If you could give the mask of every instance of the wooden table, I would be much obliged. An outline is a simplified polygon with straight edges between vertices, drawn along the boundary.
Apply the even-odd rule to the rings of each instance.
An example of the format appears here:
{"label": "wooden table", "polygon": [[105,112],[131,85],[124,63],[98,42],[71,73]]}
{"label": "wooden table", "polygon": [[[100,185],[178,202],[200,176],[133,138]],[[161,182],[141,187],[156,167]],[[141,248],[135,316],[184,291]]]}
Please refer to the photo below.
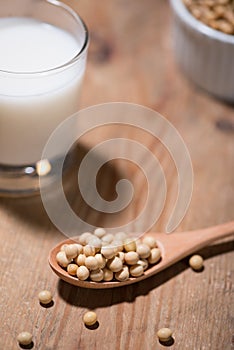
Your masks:
{"label": "wooden table", "polygon": [[[230,349],[234,346],[233,329],[232,277],[234,265],[233,242],[225,240],[203,250],[205,269],[200,273],[195,273],[189,268],[187,259],[178,263],[164,272],[148,280],[131,286],[109,290],[87,290],[70,286],[59,280],[52,272],[47,262],[48,253],[52,247],[64,238],[49,220],[39,196],[25,199],[0,199],[1,275],[0,294],[1,316],[1,326],[0,349],[5,350],[19,349],[15,338],[20,331],[27,330],[33,332],[34,348],[44,350],[119,349],[123,350],[138,349],[165,349],[157,340],[156,331],[163,326],[173,329],[174,343],[170,349],[186,350]],[[196,229],[233,220],[233,107],[211,97],[186,80],[175,63],[172,46],[171,29],[172,17],[168,2],[164,0],[101,0],[67,1],[85,19],[91,34],[90,50],[82,98],[82,107],[110,101],[123,101],[141,104],[156,110],[166,117],[177,129],[184,139],[190,152],[194,170],[194,189],[190,207],[178,230]],[[122,175],[131,179],[136,186],[136,193],[130,212],[130,216],[141,207],[145,192],[144,178],[139,175],[137,168],[127,162],[117,162],[103,172],[100,181],[102,194],[111,199],[114,195],[115,173],[121,170]],[[73,204],[84,219],[95,225],[116,225],[129,218],[124,214],[111,219],[108,215],[97,213],[85,206],[79,195],[73,195]],[[175,168],[170,158],[165,155],[155,140],[140,135],[140,142],[150,145],[152,151],[158,153],[166,173],[168,185],[168,195],[173,197],[176,193]],[[94,330],[85,329],[81,318],[87,309],[96,309],[100,326]],[[54,293],[54,306],[45,309],[38,304],[37,293],[46,287]],[[167,200],[165,209],[152,230],[164,231],[172,203]],[[103,136],[99,133],[96,137],[86,137],[88,148]],[[119,128],[103,132],[106,136],[121,133]],[[157,188],[155,188],[155,200],[157,200]],[[134,138],[133,131],[127,134]]]}

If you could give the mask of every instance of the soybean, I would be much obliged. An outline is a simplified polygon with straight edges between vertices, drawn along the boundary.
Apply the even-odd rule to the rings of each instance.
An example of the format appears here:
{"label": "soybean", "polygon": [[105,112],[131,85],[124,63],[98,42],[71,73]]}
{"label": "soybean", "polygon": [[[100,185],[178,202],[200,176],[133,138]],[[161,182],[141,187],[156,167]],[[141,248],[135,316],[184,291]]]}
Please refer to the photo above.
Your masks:
{"label": "soybean", "polygon": [[64,249],[64,250],[68,259],[70,259],[75,258],[78,254],[78,246],[75,244],[71,244],[67,245]]}
{"label": "soybean", "polygon": [[38,296],[40,303],[46,305],[51,303],[52,301],[52,293],[50,291],[46,290],[42,290],[38,295]]}
{"label": "soybean", "polygon": [[89,239],[92,235],[91,233],[87,232],[86,232],[82,234],[81,235],[79,238],[79,243],[84,246],[85,245],[88,243],[88,237]]}
{"label": "soybean", "polygon": [[108,245],[109,246],[102,247],[101,249],[101,253],[105,258],[110,259],[114,257],[116,253],[115,249],[112,247]]}
{"label": "soybean", "polygon": [[118,281],[122,281],[120,282],[127,280],[129,277],[129,270],[128,266],[125,265],[121,270],[115,273],[115,277]]}
{"label": "soybean", "polygon": [[99,265],[97,259],[93,256],[88,256],[87,258],[86,256],[85,262],[85,266],[90,270],[95,270],[97,269]]}
{"label": "soybean", "polygon": [[94,247],[96,253],[100,251],[102,246],[102,241],[97,237],[94,236],[89,239],[88,240],[88,244],[93,247]]}
{"label": "soybean", "polygon": [[89,271],[87,267],[85,266],[80,266],[79,268],[78,266],[77,273],[76,272],[78,279],[83,281],[87,279],[88,279],[89,275]]}
{"label": "soybean", "polygon": [[76,274],[78,266],[77,264],[72,263],[67,266],[67,271],[69,275],[76,276]]}
{"label": "soybean", "polygon": [[99,282],[103,280],[104,274],[102,270],[103,269],[98,268],[100,269],[95,270],[90,272],[90,278],[92,281]]}
{"label": "soybean", "polygon": [[114,237],[112,234],[108,234],[104,236],[103,235],[102,240],[104,242],[111,243],[113,241]]}
{"label": "soybean", "polygon": [[99,253],[95,255],[95,257],[98,263],[98,267],[100,268],[104,268],[106,265],[106,257],[105,259],[101,253]]}
{"label": "soybean", "polygon": [[150,256],[151,250],[150,252],[150,247],[148,245],[144,244],[138,244],[137,246],[137,250],[136,250],[140,258],[147,258]]}
{"label": "soybean", "polygon": [[97,321],[97,316],[95,312],[91,311],[87,312],[86,312],[83,317],[83,322],[86,324],[84,325],[90,326],[94,325]]}
{"label": "soybean", "polygon": [[124,248],[126,252],[136,251],[136,243],[133,239],[129,238],[127,239],[125,239],[124,244]]}
{"label": "soybean", "polygon": [[157,243],[154,237],[150,236],[146,236],[143,240],[143,244],[147,245],[150,249],[155,248],[157,247]]}
{"label": "soybean", "polygon": [[98,238],[102,238],[106,233],[105,229],[103,228],[98,228],[94,230],[94,235],[98,237]]}
{"label": "soybean", "polygon": [[172,336],[172,332],[171,329],[167,328],[161,328],[157,333],[157,335],[158,337],[161,342],[166,342],[170,340]]}
{"label": "soybean", "polygon": [[143,266],[140,264],[134,264],[136,265],[132,265],[130,268],[130,272],[131,276],[136,277],[137,277],[141,276],[144,272]]}
{"label": "soybean", "polygon": [[76,264],[80,266],[85,265],[86,256],[83,254],[82,254],[78,255],[78,256],[75,260],[75,262],[78,263]]}
{"label": "soybean", "polygon": [[129,265],[133,265],[137,263],[139,259],[139,255],[136,253],[138,252],[130,251],[126,253],[125,254],[125,262]]}
{"label": "soybean", "polygon": [[198,271],[202,269],[203,265],[203,258],[199,255],[193,255],[189,260],[189,264],[190,266],[193,270]]}
{"label": "soybean", "polygon": [[149,264],[147,259],[142,259],[137,262],[137,263],[141,265],[142,265],[144,271],[145,270],[148,268]]}
{"label": "soybean", "polygon": [[90,245],[85,245],[83,248],[83,253],[86,257],[90,256],[94,256],[96,252],[95,251],[95,247]]}
{"label": "soybean", "polygon": [[120,240],[114,240],[111,242],[111,246],[115,248],[116,250],[116,251],[120,252],[123,251],[123,242]]}
{"label": "soybean", "polygon": [[122,252],[118,252],[116,256],[120,258],[123,263],[124,263],[125,259],[125,253],[121,251]]}
{"label": "soybean", "polygon": [[158,262],[160,260],[161,256],[161,252],[159,248],[153,248],[152,250],[151,248],[151,252],[150,255],[148,259],[148,261],[150,264],[154,264]]}
{"label": "soybean", "polygon": [[61,251],[57,253],[56,258],[57,261],[60,266],[66,268],[68,265],[72,260],[72,259],[67,257],[65,251]]}
{"label": "soybean", "polygon": [[111,271],[116,272],[120,271],[123,267],[123,263],[121,259],[118,257],[116,256],[111,259],[109,261],[108,259],[107,266]]}
{"label": "soybean", "polygon": [[17,337],[17,339],[20,345],[26,346],[31,344],[32,342],[32,334],[29,332],[26,331],[19,333]]}
{"label": "soybean", "polygon": [[117,232],[119,233],[115,234],[114,239],[123,241],[127,238],[127,234],[124,232]]}
{"label": "soybean", "polygon": [[110,281],[112,280],[114,275],[112,271],[107,268],[104,268],[103,271],[103,280],[106,281]]}

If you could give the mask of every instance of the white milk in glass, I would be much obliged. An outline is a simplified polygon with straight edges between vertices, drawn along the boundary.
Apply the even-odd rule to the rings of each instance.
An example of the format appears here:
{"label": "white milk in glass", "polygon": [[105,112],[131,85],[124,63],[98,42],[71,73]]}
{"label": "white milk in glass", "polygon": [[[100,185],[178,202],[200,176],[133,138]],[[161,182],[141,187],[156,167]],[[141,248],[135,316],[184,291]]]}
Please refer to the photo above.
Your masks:
{"label": "white milk in glass", "polygon": [[[0,18],[0,164],[15,165],[21,165],[34,163],[41,159],[43,149],[48,138],[58,124],[78,110],[79,94],[83,75],[85,68],[85,56],[67,65],[80,51],[83,45],[82,38],[78,39],[68,32],[47,23],[41,22],[35,19],[25,17]],[[55,157],[63,152],[64,139],[61,139],[61,144],[56,145],[50,157]]]}

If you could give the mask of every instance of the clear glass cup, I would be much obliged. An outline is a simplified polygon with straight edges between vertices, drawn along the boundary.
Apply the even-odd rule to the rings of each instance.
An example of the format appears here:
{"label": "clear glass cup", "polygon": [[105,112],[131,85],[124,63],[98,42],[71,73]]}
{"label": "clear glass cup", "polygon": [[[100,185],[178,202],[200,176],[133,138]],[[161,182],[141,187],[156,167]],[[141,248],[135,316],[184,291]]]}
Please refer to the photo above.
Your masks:
{"label": "clear glass cup", "polygon": [[[56,167],[56,161],[66,148],[66,140],[63,135],[60,144],[56,144],[50,155],[50,159],[41,160],[42,152],[47,140],[55,128],[65,119],[79,110],[79,96],[86,64],[88,41],[88,31],[83,21],[73,10],[66,5],[56,0],[9,0],[0,2],[0,17],[29,17],[58,27],[72,34],[79,43],[80,51],[66,63],[43,71],[28,72],[24,73],[0,69],[0,195],[15,196],[30,195],[39,190],[39,175],[48,176],[48,184],[54,180],[53,168]],[[68,132],[66,137],[69,138],[69,132],[75,132],[75,128]]]}

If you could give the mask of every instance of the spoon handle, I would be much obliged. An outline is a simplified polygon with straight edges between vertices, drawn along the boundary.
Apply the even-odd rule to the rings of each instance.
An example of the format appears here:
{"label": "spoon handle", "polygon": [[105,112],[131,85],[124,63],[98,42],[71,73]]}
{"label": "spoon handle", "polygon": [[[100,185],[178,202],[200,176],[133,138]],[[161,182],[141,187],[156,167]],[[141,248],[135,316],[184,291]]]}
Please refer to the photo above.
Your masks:
{"label": "spoon handle", "polygon": [[175,261],[184,257],[208,245],[212,242],[230,235],[234,233],[234,220],[226,223],[219,225],[198,230],[181,232],[177,232],[170,234],[163,235],[160,239],[164,247],[163,248],[166,260],[169,260],[170,262]]}
{"label": "spoon handle", "polygon": [[188,232],[191,236],[194,235],[195,239],[199,240],[202,245],[203,243],[208,244],[218,239],[220,239],[228,236],[234,233],[234,221],[230,221],[216,226],[210,227],[207,228]]}

